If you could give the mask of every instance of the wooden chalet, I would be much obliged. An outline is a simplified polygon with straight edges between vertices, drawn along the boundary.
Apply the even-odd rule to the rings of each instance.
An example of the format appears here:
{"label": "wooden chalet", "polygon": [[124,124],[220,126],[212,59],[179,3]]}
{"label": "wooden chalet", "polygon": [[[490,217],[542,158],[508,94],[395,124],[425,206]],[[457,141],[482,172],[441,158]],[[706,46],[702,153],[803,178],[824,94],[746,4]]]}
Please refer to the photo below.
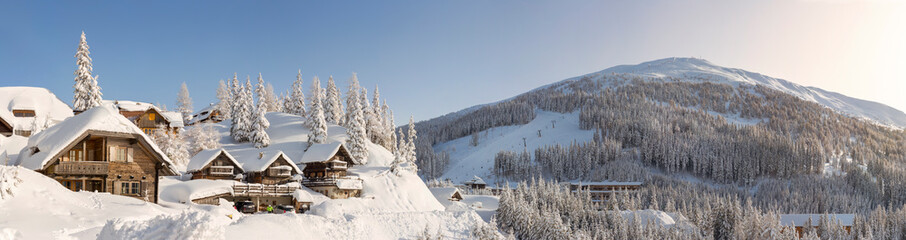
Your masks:
{"label": "wooden chalet", "polygon": [[162,126],[169,131],[177,131],[185,126],[184,125],[181,114],[176,112],[163,111],[153,105],[154,104],[140,102],[120,100],[105,100],[105,104],[111,104],[118,109],[119,113],[131,121],[142,130],[145,134],[150,135]]}
{"label": "wooden chalet", "polygon": [[53,94],[46,89],[33,87],[0,87],[0,135],[6,136],[17,135],[27,137],[31,136],[35,132],[61,121],[73,115],[69,106],[62,102]]}
{"label": "wooden chalet", "polygon": [[81,113],[32,136],[26,148],[19,154],[18,165],[40,172],[58,181],[67,188],[73,191],[97,191],[133,197],[151,202],[157,202],[158,183],[161,175],[177,175],[170,159],[145,135],[129,121],[109,106],[100,106]]}
{"label": "wooden chalet", "polygon": [[200,123],[218,123],[224,120],[224,118],[220,111],[216,109],[216,105],[212,103],[207,107],[201,110],[197,113],[193,115],[191,120],[185,124],[188,125],[192,125]]}
{"label": "wooden chalet", "polygon": [[791,226],[795,228],[798,237],[802,238],[806,227],[817,229],[822,220],[826,219],[837,223],[844,228],[845,231],[850,232],[854,221],[854,214],[779,214],[781,225],[786,226]]}
{"label": "wooden chalet", "polygon": [[613,194],[621,194],[621,193],[637,191],[641,188],[642,182],[612,182],[607,181],[603,182],[570,182],[568,183],[570,191],[576,193],[581,192],[588,192],[591,196],[593,202],[597,202],[606,201]]}
{"label": "wooden chalet", "polygon": [[472,179],[465,182],[463,184],[472,189],[485,189],[487,184],[486,183],[484,180],[477,176],[473,176],[473,178]]}
{"label": "wooden chalet", "polygon": [[356,177],[347,175],[347,169],[356,162],[345,148],[342,143],[338,142],[324,144],[314,144],[308,148],[299,163],[304,166],[303,171],[304,178],[303,185],[332,199],[343,199],[351,197],[357,197],[361,194],[362,184],[362,180]]}
{"label": "wooden chalet", "polygon": [[245,173],[241,166],[230,153],[221,148],[219,149],[203,150],[192,157],[187,165],[186,173],[192,174],[191,179],[232,180],[241,179],[240,175]]}
{"label": "wooden chalet", "polygon": [[294,176],[303,172],[281,151],[272,151],[270,152],[260,152],[256,158],[242,158],[238,159],[242,165],[242,168],[246,174],[245,178],[248,183],[253,183],[269,185],[283,184],[292,181]]}

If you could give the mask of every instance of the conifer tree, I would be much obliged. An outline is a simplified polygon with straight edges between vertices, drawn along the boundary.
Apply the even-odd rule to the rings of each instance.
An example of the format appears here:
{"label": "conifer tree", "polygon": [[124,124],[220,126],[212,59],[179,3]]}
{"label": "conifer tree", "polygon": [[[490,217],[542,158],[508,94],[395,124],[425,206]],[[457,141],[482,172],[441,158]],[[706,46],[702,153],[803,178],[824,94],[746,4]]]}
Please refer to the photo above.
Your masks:
{"label": "conifer tree", "polygon": [[383,116],[383,109],[380,102],[380,96],[379,91],[377,86],[375,86],[375,89],[371,104],[367,111],[370,115],[367,119],[366,128],[369,135],[369,139],[375,144],[384,145],[385,134],[383,124],[384,123]]}
{"label": "conifer tree", "polygon": [[289,97],[284,100],[286,108],[285,110],[287,113],[299,116],[306,116],[305,105],[305,97],[303,87],[303,81],[301,73],[301,70],[299,70],[296,80],[293,82],[291,92],[289,95]]}
{"label": "conifer tree", "polygon": [[221,137],[220,133],[214,128],[212,123],[201,123],[186,128],[186,135],[190,137],[191,141],[192,155],[204,150],[216,149],[221,147],[220,141]]}
{"label": "conifer tree", "polygon": [[417,138],[415,129],[414,120],[411,115],[408,127],[407,140],[407,149],[406,157],[412,164],[414,166],[416,162],[416,149],[415,142]]}
{"label": "conifer tree", "polygon": [[360,98],[353,98],[352,101],[347,103],[351,105],[352,114],[347,119],[347,134],[349,138],[347,144],[349,148],[350,154],[353,158],[357,160],[359,164],[366,164],[368,155],[367,146],[367,133],[365,127],[366,122],[363,109]]}
{"label": "conifer tree", "polygon": [[326,97],[324,106],[325,110],[325,118],[327,122],[339,125],[343,125],[343,120],[345,119],[345,115],[343,111],[343,107],[340,100],[340,92],[337,87],[331,75],[330,76],[326,90]]}
{"label": "conifer tree", "polygon": [[251,133],[251,140],[254,144],[256,148],[260,148],[267,147],[270,142],[269,136],[266,131],[270,124],[266,118],[266,114],[268,107],[267,90],[265,89],[264,80],[259,72],[258,83],[256,87],[257,103],[252,120]]}
{"label": "conifer tree", "polygon": [[346,111],[345,117],[341,125],[347,128],[351,128],[354,123],[351,122],[351,118],[354,116],[356,111],[361,111],[361,104],[357,104],[360,100],[359,94],[360,92],[360,88],[357,76],[354,72],[350,79],[348,89],[346,95]]}
{"label": "conifer tree", "polygon": [[224,119],[230,118],[230,114],[232,106],[231,102],[232,98],[232,92],[227,84],[222,80],[220,80],[216,94],[217,99],[218,97],[218,102],[215,106],[215,110],[219,111],[221,115]]}
{"label": "conifer tree", "polygon": [[243,142],[251,140],[252,121],[253,115],[254,102],[252,98],[250,79],[247,76],[247,80],[244,86],[239,87],[236,101],[234,103],[236,106],[233,116],[233,125],[231,129],[231,134],[236,141]]}
{"label": "conifer tree", "polygon": [[267,108],[267,112],[283,112],[282,106],[284,106],[280,103],[281,99],[276,95],[274,91],[274,87],[269,82],[265,85],[264,92],[264,97]]}
{"label": "conifer tree", "polygon": [[193,111],[193,103],[188,91],[187,86],[184,81],[181,86],[180,92],[178,93],[177,104],[177,112],[181,113],[184,123],[189,121],[191,119]]}
{"label": "conifer tree", "polygon": [[102,100],[101,88],[97,84],[97,76],[92,76],[93,67],[89,49],[84,32],[82,32],[78,49],[76,54],[78,69],[74,72],[75,78],[73,105],[73,110],[81,112],[100,105]]}
{"label": "conifer tree", "polygon": [[308,110],[308,115],[305,126],[308,127],[310,131],[308,136],[309,140],[308,139],[309,144],[319,144],[327,142],[327,122],[325,121],[324,110],[322,103],[322,98],[323,98],[319,80],[317,76],[315,76],[312,82],[311,97],[309,101],[310,106]]}

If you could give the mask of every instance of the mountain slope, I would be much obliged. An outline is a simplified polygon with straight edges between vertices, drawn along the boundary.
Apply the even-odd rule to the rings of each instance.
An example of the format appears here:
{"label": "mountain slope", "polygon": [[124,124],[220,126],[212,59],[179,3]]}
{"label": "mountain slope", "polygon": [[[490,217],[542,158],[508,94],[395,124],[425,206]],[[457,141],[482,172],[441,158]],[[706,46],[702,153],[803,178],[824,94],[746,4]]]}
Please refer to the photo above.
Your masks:
{"label": "mountain slope", "polygon": [[849,97],[839,93],[827,91],[819,88],[802,86],[785,80],[743,70],[718,66],[706,60],[693,58],[668,58],[632,65],[622,65],[613,67],[594,73],[569,79],[563,81],[573,81],[586,77],[599,77],[605,74],[621,73],[662,80],[675,79],[681,79],[685,81],[706,81],[736,85],[743,84],[764,86],[787,93],[805,100],[817,103],[842,113],[852,116],[871,120],[884,125],[894,126],[900,128],[906,128],[906,113],[886,105],[880,103]]}

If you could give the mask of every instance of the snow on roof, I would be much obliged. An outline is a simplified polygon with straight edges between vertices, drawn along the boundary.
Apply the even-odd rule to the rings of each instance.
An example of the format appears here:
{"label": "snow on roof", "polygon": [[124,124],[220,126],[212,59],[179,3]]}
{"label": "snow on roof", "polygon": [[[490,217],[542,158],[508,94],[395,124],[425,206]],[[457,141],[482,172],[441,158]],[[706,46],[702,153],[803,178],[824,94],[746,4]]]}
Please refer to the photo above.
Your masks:
{"label": "snow on roof", "polygon": [[182,114],[178,112],[168,111],[159,111],[162,117],[164,117],[169,123],[169,127],[184,127],[183,118],[182,119]]}
{"label": "snow on roof", "polygon": [[197,179],[196,180],[182,181],[176,183],[163,186],[160,195],[161,200],[173,202],[188,203],[194,200],[226,193],[233,194],[233,185],[237,182],[230,180],[219,180]]}
{"label": "snow on roof", "polygon": [[150,103],[133,101],[123,100],[103,100],[103,104],[112,104],[120,111],[138,112],[140,111],[142,112],[152,108],[158,110],[160,110],[157,107]]}
{"label": "snow on roof", "polygon": [[350,190],[361,190],[363,187],[363,182],[361,179],[357,179],[341,178],[342,179],[337,179],[337,180],[336,184],[339,189]]}
{"label": "snow on roof", "polygon": [[301,173],[301,171],[292,161],[292,160],[281,151],[277,151],[265,151],[261,157],[256,156],[252,158],[242,158],[236,159],[243,165],[241,165],[244,170],[248,172],[258,172],[265,171],[270,166],[282,155],[288,162],[292,170],[296,171],[297,173]]}
{"label": "snow on roof", "polygon": [[473,184],[486,185],[486,182],[481,179],[481,178],[477,176],[473,176],[473,179],[469,180],[464,183],[469,184]]}
{"label": "snow on roof", "polygon": [[323,162],[328,160],[335,155],[336,155],[340,148],[343,146],[341,142],[330,142],[332,143],[320,144],[315,144],[311,145],[302,157],[299,162],[300,163]]}
{"label": "snow on roof", "polygon": [[190,125],[194,124],[199,121],[203,120],[208,119],[215,108],[217,106],[213,103],[210,104],[210,105],[198,111],[197,113],[193,114],[192,119],[189,120],[186,124]]}
{"label": "snow on roof", "polygon": [[298,202],[314,202],[314,199],[313,194],[317,194],[318,193],[306,187],[301,187],[293,192],[292,195],[294,199]]}
{"label": "snow on roof", "polygon": [[642,182],[624,182],[604,181],[600,181],[596,182],[590,181],[570,181],[572,182],[568,182],[572,185],[578,185],[585,186],[596,185],[617,186],[635,186],[642,185]]}
{"label": "snow on roof", "polygon": [[[812,226],[818,226],[825,214],[779,214],[781,224],[787,226],[803,226],[810,218]],[[848,226],[852,226],[854,219],[854,214],[827,214],[827,217],[831,220],[835,221],[839,221],[841,225]]]}
{"label": "snow on roof", "polygon": [[434,196],[440,201],[441,200],[448,200],[452,198],[457,192],[459,192],[458,188],[452,187],[447,187],[443,188],[429,188],[429,189]]}
{"label": "snow on roof", "polygon": [[30,137],[26,146],[21,151],[18,157],[18,165],[35,170],[43,169],[48,162],[68,145],[75,141],[89,130],[131,134],[148,144],[153,152],[159,155],[165,167],[174,173],[178,172],[174,167],[172,162],[158,146],[133,123],[121,115],[110,105],[103,105],[88,110],[61,122]]}
{"label": "snow on roof", "polygon": [[[73,116],[72,110],[67,104],[63,102],[47,89],[35,87],[0,87],[0,117],[14,128],[26,130],[32,130],[33,123],[36,121],[40,124],[46,122],[52,124]],[[35,117],[15,117],[12,112],[14,110],[31,110],[35,111]]]}
{"label": "snow on roof", "polygon": [[221,148],[215,149],[204,150],[196,154],[192,157],[187,165],[187,172],[192,172],[201,170],[212,161],[216,158],[221,155],[221,153],[225,154],[227,158],[242,170],[242,165],[237,162],[233,156],[229,154],[229,152]]}

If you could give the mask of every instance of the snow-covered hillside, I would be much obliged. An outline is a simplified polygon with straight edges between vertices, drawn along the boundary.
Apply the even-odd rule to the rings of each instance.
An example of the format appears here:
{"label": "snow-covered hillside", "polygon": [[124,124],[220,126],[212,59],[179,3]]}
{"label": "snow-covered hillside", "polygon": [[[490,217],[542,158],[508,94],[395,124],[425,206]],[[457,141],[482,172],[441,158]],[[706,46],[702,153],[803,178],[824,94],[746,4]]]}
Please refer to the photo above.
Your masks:
{"label": "snow-covered hillside", "polygon": [[599,78],[607,74],[628,74],[635,75],[652,80],[667,80],[668,78],[679,79],[683,81],[710,81],[735,85],[742,84],[766,86],[798,97],[803,99],[817,103],[845,114],[870,120],[885,125],[906,128],[906,113],[886,105],[880,103],[849,97],[839,93],[827,91],[819,88],[803,86],[789,81],[735,68],[729,68],[716,65],[704,59],[692,58],[667,58],[642,63],[635,65],[622,65],[613,67],[594,73],[568,79],[563,81],[575,81],[586,77]]}
{"label": "snow-covered hillside", "polygon": [[495,155],[501,151],[509,151],[522,152],[525,148],[530,152],[539,147],[558,144],[567,145],[575,141],[581,143],[591,140],[593,136],[593,131],[579,129],[578,112],[563,114],[537,110],[535,119],[525,125],[496,127],[480,132],[477,146],[471,146],[471,135],[433,146],[436,152],[447,151],[450,155],[450,164],[447,171],[441,178],[446,179],[448,178],[457,183],[468,180],[475,176],[479,176],[493,184],[496,178],[492,175],[492,171]]}

